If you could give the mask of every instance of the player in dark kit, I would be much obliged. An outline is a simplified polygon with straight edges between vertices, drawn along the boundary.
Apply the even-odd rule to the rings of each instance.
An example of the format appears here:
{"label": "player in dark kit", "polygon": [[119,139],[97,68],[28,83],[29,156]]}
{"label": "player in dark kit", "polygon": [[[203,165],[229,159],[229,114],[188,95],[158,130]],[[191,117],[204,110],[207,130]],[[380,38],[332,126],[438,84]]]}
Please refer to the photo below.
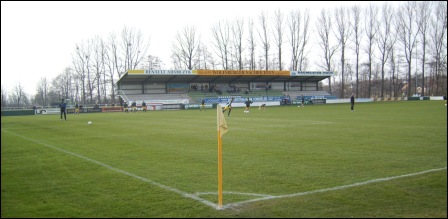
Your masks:
{"label": "player in dark kit", "polygon": [[136,102],[134,100],[131,105],[131,109],[133,112],[137,112]]}
{"label": "player in dark kit", "polygon": [[147,107],[145,102],[143,101],[142,105],[142,109],[145,113],[147,111]]}
{"label": "player in dark kit", "polygon": [[203,108],[205,112],[206,109],[205,108],[205,101],[202,97],[201,101],[200,110],[201,112]]}
{"label": "player in dark kit", "polygon": [[79,115],[79,106],[77,102],[75,105],[75,110],[74,115],[77,114]]}
{"label": "player in dark kit", "polygon": [[244,113],[249,113],[250,108],[250,104],[254,103],[248,98],[247,99],[245,102],[246,107],[245,108]]}
{"label": "player in dark kit", "polygon": [[304,103],[305,99],[304,101],[304,97],[305,96],[301,95],[301,107],[304,107]]}
{"label": "player in dark kit", "polygon": [[350,99],[351,107],[351,111],[354,111],[354,107],[355,103],[354,93],[353,92]]}
{"label": "player in dark kit", "polygon": [[124,103],[123,109],[125,113],[126,111],[128,113],[129,112],[128,108],[128,104],[129,103],[125,102]]}
{"label": "player in dark kit", "polygon": [[61,122],[63,120],[62,117],[64,114],[64,118],[66,121],[66,102],[65,104],[64,99],[62,99],[60,105],[59,103],[60,111],[61,115],[60,113]]}

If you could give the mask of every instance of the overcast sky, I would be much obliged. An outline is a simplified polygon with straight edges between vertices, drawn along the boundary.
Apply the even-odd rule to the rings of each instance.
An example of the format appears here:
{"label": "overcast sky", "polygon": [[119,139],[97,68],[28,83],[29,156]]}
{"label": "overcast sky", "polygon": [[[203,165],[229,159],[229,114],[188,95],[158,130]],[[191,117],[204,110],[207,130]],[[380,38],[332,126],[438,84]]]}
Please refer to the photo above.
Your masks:
{"label": "overcast sky", "polygon": [[160,57],[166,65],[170,65],[170,49],[177,31],[181,30],[188,25],[194,25],[203,39],[209,37],[209,31],[218,21],[227,20],[232,21],[236,18],[253,18],[255,22],[262,11],[266,12],[273,16],[275,10],[279,9],[286,15],[294,9],[300,9],[302,13],[308,8],[311,14],[311,26],[315,26],[316,17],[323,8],[333,10],[338,7],[358,4],[364,7],[370,2],[344,1],[323,1],[319,2],[287,1],[262,1],[258,2],[250,1],[246,2],[242,1],[194,2],[148,1],[96,2],[90,1],[74,2],[70,1],[54,2],[45,2],[1,1],[1,86],[9,92],[20,83],[27,94],[35,94],[38,81],[45,77],[50,81],[72,64],[72,55],[75,50],[75,45],[98,36],[106,38],[108,34],[121,31],[125,26],[141,31],[144,37],[150,38],[149,54]]}

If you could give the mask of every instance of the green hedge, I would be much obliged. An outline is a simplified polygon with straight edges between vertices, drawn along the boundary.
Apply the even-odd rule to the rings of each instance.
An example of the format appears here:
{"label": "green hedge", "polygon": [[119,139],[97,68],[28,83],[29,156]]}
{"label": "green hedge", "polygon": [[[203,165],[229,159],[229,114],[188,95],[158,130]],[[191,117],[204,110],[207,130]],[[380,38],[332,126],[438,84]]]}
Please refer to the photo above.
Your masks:
{"label": "green hedge", "polygon": [[9,110],[7,111],[1,111],[1,116],[13,116],[30,115],[35,115],[34,110]]}

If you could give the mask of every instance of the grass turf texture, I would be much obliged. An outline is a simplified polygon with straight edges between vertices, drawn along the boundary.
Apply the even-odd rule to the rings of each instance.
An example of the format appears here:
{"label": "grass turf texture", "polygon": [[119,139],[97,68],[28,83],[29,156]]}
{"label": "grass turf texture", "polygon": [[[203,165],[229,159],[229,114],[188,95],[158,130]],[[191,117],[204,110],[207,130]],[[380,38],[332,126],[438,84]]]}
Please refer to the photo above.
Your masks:
{"label": "grass turf texture", "polygon": [[[400,102],[357,103],[352,113],[349,104],[316,105],[267,107],[263,112],[252,106],[250,114],[243,114],[244,108],[233,108],[230,118],[225,114],[229,130],[223,137],[223,204],[235,206],[220,210],[186,196],[192,194],[210,203],[217,204],[217,152],[216,109],[199,110],[98,113],[75,115],[67,115],[68,121],[60,121],[59,115],[13,116],[1,117],[1,217],[295,217],[447,217],[447,109],[441,101],[407,101]],[[355,184],[389,177],[393,179],[359,185]],[[279,196],[271,199],[249,202],[254,199],[269,196]],[[403,177],[394,177],[434,170],[430,172]],[[351,185],[345,189],[337,187]]]}

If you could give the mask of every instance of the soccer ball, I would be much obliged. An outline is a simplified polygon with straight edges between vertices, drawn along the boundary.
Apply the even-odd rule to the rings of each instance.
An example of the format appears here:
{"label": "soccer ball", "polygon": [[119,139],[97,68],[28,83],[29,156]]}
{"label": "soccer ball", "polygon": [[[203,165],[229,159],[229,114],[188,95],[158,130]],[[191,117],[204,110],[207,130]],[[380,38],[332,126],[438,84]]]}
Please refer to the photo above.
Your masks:
{"label": "soccer ball", "polygon": [[92,123],[92,121],[88,121],[88,125],[91,125]]}

